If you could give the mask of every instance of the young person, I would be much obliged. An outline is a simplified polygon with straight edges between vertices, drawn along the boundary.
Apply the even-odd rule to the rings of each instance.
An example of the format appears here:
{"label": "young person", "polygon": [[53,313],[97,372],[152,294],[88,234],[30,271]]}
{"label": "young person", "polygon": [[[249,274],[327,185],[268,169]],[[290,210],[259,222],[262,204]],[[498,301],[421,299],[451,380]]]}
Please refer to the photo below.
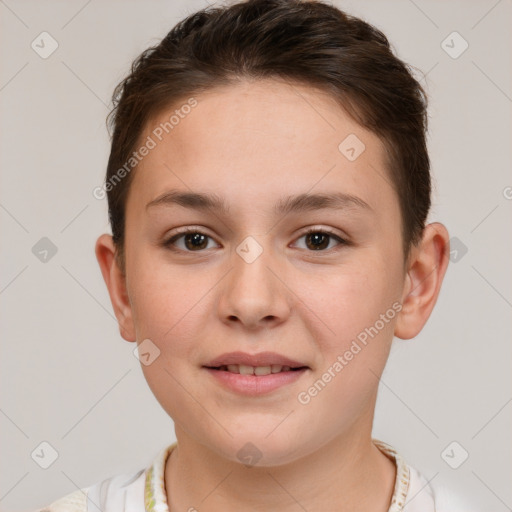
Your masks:
{"label": "young person", "polygon": [[426,225],[431,191],[427,145],[427,98],[407,66],[394,55],[384,34],[369,24],[323,2],[290,0],[252,0],[199,11],[179,23],[158,45],[143,52],[114,93],[112,144],[105,183],[99,193],[107,193],[112,234],[99,236],[95,251],[124,340],[137,343],[144,375],[157,400],[174,421],[177,442],[164,448],[146,470],[113,477],[55,501],[44,511],[272,511],[431,512],[444,506],[424,477],[387,444],[371,437],[378,385],[394,336],[407,340],[419,334],[434,308],[447,267],[449,238],[446,228],[437,222]]}

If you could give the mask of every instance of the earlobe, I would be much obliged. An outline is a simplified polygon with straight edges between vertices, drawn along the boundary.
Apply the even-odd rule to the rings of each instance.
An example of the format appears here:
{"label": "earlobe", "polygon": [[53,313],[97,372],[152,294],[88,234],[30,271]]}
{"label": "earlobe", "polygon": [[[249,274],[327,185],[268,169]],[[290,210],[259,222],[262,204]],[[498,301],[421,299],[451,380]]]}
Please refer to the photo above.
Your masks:
{"label": "earlobe", "polygon": [[126,286],[126,279],[118,265],[116,258],[116,249],[111,235],[103,234],[96,240],[95,251],[96,257],[109,293],[111,301],[118,323],[121,336],[127,341],[131,342],[136,341],[136,336],[131,307]]}
{"label": "earlobe", "polygon": [[422,239],[419,245],[413,249],[412,254],[404,284],[402,303],[402,309],[398,317],[395,327],[395,336],[405,340],[415,337],[421,330],[427,321],[433,309],[438,297],[443,279],[448,266],[449,244],[449,233],[442,223],[432,223],[425,227]]}

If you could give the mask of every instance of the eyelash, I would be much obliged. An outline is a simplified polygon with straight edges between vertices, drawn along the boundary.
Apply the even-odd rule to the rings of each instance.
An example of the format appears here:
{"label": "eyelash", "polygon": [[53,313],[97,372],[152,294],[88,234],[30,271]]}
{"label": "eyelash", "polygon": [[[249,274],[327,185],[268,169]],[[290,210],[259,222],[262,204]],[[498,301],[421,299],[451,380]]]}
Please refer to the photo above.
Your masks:
{"label": "eyelash", "polygon": [[[194,251],[179,249],[172,244],[187,234],[201,234],[211,239],[214,239],[210,236],[196,228],[190,227],[183,229],[163,243],[164,247],[175,252],[187,253],[202,252],[206,249]],[[323,234],[335,239],[340,244],[336,247],[342,246],[350,246],[351,242],[340,237],[330,230],[323,228],[322,229],[316,228],[309,228],[306,232],[302,233],[298,238],[299,239],[312,234]],[[329,249],[310,250],[306,252],[314,253],[318,252],[322,253],[329,252],[336,249],[337,247]]]}

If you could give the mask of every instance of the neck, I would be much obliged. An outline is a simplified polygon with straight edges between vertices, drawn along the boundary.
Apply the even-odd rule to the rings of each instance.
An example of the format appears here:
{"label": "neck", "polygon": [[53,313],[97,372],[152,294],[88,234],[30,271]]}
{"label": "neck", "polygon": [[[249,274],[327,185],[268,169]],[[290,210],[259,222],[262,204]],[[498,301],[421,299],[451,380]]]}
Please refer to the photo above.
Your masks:
{"label": "neck", "polygon": [[212,512],[229,512],[249,509],[282,512],[295,511],[301,508],[310,512],[329,510],[360,512],[371,510],[377,512],[388,512],[394,488],[396,473],[395,464],[374,445],[371,439],[371,432],[365,431],[355,436],[340,436],[327,443],[314,453],[286,465],[267,467],[250,467],[225,459],[203,445],[199,444],[176,425],[177,446],[168,458],[165,470],[165,485],[170,512],[201,510]]}

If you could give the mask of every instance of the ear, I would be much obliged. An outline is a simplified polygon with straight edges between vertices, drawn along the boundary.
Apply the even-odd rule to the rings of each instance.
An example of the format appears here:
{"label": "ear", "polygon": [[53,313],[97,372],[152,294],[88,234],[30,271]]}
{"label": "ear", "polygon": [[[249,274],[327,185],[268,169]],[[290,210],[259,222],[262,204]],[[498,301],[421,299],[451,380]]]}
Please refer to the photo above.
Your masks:
{"label": "ear", "polygon": [[420,244],[412,248],[410,257],[408,261],[408,268],[402,298],[402,309],[399,314],[395,326],[395,336],[402,339],[409,339],[415,337],[421,330],[427,321],[436,303],[449,260],[449,234],[444,225],[438,222],[426,225]]}
{"label": "ear", "polygon": [[97,239],[95,247],[95,253],[105,282],[107,286],[111,301],[119,326],[121,336],[127,341],[131,342],[136,341],[135,327],[133,320],[131,306],[128,295],[126,285],[126,278],[119,267],[116,257],[116,249],[111,235],[103,234]]}

